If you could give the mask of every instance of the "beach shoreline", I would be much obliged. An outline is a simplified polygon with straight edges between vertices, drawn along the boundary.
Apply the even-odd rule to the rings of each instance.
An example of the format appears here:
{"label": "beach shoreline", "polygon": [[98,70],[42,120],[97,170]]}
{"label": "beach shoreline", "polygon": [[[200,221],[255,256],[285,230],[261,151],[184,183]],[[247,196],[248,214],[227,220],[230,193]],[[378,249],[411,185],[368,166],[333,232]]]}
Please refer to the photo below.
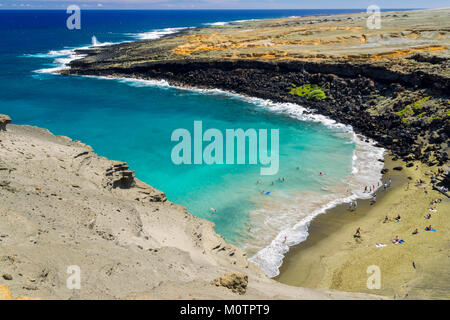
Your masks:
{"label": "beach shoreline", "polygon": [[[416,162],[413,167],[406,168],[401,160],[392,161],[392,155],[385,155],[385,168],[390,170],[383,175],[383,182],[392,179],[392,184],[385,192],[382,188],[377,191],[377,203],[372,206],[369,200],[359,200],[357,210],[350,212],[347,205],[343,204],[327,211],[327,213],[316,217],[309,226],[309,238],[293,248],[286,255],[278,277],[273,279],[286,284],[314,288],[332,288],[338,290],[381,294],[392,298],[405,299],[448,299],[450,286],[446,261],[448,259],[450,239],[446,227],[446,212],[450,211],[450,201],[440,193],[432,189],[429,183],[430,175],[425,173],[435,169]],[[367,289],[367,279],[371,276],[367,272],[367,268],[372,265],[379,266],[381,273],[381,289]],[[423,217],[428,213],[429,201],[436,198],[443,198],[442,202],[434,206],[437,210],[429,221]],[[416,179],[424,179],[428,195],[423,190],[423,186],[415,186]],[[395,245],[389,240],[397,235],[406,242]],[[430,224],[439,231],[429,233],[423,229]],[[357,228],[362,230],[360,239],[352,238]],[[403,166],[403,171],[393,171],[392,167]],[[393,220],[398,214],[402,217],[401,223]],[[382,223],[386,215],[390,218],[389,222]],[[416,228],[420,232],[416,235],[411,234]],[[387,246],[377,248],[378,242]]]}

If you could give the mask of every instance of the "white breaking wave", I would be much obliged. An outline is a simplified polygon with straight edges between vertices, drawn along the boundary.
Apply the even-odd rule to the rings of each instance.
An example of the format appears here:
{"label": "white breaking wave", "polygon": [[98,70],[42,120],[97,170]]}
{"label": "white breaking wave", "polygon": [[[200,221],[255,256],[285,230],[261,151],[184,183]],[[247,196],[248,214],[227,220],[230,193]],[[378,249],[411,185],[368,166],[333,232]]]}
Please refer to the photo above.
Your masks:
{"label": "white breaking wave", "polygon": [[216,22],[212,23],[206,23],[203,25],[212,26],[223,26],[231,23],[229,22]]}
{"label": "white breaking wave", "polygon": [[[381,180],[381,170],[383,167],[383,163],[377,160],[383,158],[384,153],[384,149],[375,147],[373,141],[365,142],[363,137],[358,136],[352,131],[348,132],[352,137],[356,145],[353,157],[352,169],[352,173],[347,182],[347,189],[340,192],[327,195],[301,195],[308,200],[298,206],[294,200],[280,208],[281,213],[274,217],[269,217],[266,222],[272,226],[277,224],[278,220],[282,219],[283,224],[288,226],[281,229],[269,245],[259,250],[249,260],[260,267],[269,277],[276,277],[279,273],[279,268],[282,264],[285,254],[289,251],[289,247],[296,245],[306,240],[309,234],[308,228],[312,220],[317,216],[338,205],[359,199],[366,199],[371,197],[370,194],[363,192],[365,186],[371,185],[375,184],[376,188]],[[303,217],[298,222],[294,223],[288,219],[297,216]],[[309,212],[303,212],[308,209],[313,209]],[[283,214],[285,212],[289,214]]]}
{"label": "white breaking wave", "polygon": [[153,40],[158,39],[164,36],[176,33],[186,29],[189,29],[189,27],[180,27],[176,28],[171,28],[157,29],[152,31],[139,33],[127,33],[126,35],[136,39],[143,40]]}
{"label": "white breaking wave", "polygon": [[[53,60],[54,67],[50,68],[45,68],[33,71],[39,73],[46,73],[57,74],[61,71],[70,69],[69,65],[72,61],[83,58],[87,55],[76,53],[76,50],[90,49],[91,48],[105,46],[122,43],[128,42],[130,41],[123,41],[115,43],[107,42],[99,42],[95,35],[91,39],[91,45],[88,45],[75,48],[67,48],[60,50],[52,50],[47,53],[30,54],[24,55],[25,57],[46,58],[57,58]],[[149,40],[161,38],[165,35],[177,32],[187,28],[168,28],[151,32],[134,34],[129,34],[136,38],[144,40]]]}

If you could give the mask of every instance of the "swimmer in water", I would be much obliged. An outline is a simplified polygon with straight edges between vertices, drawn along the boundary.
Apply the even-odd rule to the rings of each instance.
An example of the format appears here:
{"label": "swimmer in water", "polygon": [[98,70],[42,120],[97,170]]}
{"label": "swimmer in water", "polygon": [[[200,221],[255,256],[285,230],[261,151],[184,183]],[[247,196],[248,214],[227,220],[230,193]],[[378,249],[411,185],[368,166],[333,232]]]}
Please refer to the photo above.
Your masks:
{"label": "swimmer in water", "polygon": [[216,213],[216,209],[212,208],[209,209],[213,212],[211,213]]}

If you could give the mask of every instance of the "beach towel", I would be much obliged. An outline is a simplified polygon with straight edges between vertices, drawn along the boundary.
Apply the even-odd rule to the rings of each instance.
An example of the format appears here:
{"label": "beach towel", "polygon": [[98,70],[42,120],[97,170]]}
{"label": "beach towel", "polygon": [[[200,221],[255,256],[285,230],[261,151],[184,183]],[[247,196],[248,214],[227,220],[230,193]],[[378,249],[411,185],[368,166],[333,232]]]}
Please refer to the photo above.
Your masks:
{"label": "beach towel", "polygon": [[427,230],[425,227],[425,231],[438,231],[435,229]]}
{"label": "beach towel", "polygon": [[378,248],[385,247],[387,246],[384,244],[376,244],[377,249]]}

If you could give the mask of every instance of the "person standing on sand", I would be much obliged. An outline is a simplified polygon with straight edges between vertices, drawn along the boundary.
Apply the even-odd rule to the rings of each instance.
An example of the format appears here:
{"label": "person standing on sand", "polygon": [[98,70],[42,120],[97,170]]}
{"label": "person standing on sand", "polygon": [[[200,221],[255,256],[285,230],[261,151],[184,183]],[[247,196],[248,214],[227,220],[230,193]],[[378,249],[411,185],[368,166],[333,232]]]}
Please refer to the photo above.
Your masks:
{"label": "person standing on sand", "polygon": [[389,178],[388,185],[389,188],[391,185],[391,181],[392,183],[391,178]]}
{"label": "person standing on sand", "polygon": [[353,204],[353,209],[356,210],[357,208],[357,201],[355,200]]}

